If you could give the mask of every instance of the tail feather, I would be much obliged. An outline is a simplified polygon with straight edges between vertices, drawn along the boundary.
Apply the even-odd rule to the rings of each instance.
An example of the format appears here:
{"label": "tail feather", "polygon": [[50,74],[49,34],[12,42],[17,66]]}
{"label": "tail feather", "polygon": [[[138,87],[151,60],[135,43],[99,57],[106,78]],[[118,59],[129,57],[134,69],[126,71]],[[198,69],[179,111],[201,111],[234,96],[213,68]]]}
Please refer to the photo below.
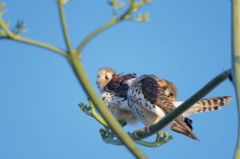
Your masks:
{"label": "tail feather", "polygon": [[[190,108],[182,114],[185,117],[192,115],[192,114],[204,112],[215,111],[221,109],[221,107],[226,105],[227,104],[231,102],[232,98],[231,96],[223,96],[221,97],[217,97],[205,99],[202,99],[196,103]],[[183,103],[183,102],[176,101],[175,103],[174,101],[174,105],[177,107]]]}
{"label": "tail feather", "polygon": [[196,140],[200,141],[196,135],[192,132],[190,128],[189,129],[185,129],[187,128],[182,126],[178,124],[180,123],[175,122],[171,125],[171,129],[176,132],[180,133],[189,137],[195,140]]}

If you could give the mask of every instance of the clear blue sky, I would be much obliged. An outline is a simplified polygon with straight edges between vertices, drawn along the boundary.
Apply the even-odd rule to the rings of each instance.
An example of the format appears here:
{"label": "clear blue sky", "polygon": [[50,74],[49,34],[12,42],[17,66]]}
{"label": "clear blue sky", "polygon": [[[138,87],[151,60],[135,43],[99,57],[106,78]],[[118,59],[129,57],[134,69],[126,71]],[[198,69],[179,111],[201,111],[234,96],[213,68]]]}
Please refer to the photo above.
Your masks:
{"label": "clear blue sky", "polygon": [[[125,147],[108,145],[103,142],[98,131],[102,127],[91,118],[85,115],[78,107],[78,103],[86,101],[86,97],[66,60],[60,56],[44,50],[10,41],[0,41],[0,128],[0,159],[64,159],[68,158],[75,159],[83,158],[88,159],[104,158],[108,159],[117,158],[131,159],[133,157]],[[109,66],[120,72],[136,72],[137,74],[150,73],[177,83],[179,95],[178,100],[185,100],[217,74],[231,66],[230,0],[160,0],[153,3],[142,10],[151,13],[151,21],[147,23],[124,22],[110,29],[99,36],[85,48],[82,57],[91,82],[97,90],[96,83],[96,72],[100,67]],[[223,159],[233,158],[237,128],[236,102],[233,98],[233,102],[220,111],[211,113],[202,114],[191,117],[194,122],[194,131],[200,139],[199,143],[182,135],[169,131],[175,138],[171,142],[158,148],[139,147],[149,158],[178,159],[210,159],[214,158]],[[60,26],[57,7],[55,0],[27,1],[6,0],[8,12],[5,17],[12,27],[19,20],[25,20],[28,30],[24,36],[53,44],[65,50],[65,46]],[[111,19],[112,11],[105,0],[85,1],[72,0],[66,7],[66,13],[72,42],[76,47],[84,37],[98,26]],[[229,95],[235,97],[231,83],[226,81],[206,97]],[[127,126],[127,130],[134,129]]]}

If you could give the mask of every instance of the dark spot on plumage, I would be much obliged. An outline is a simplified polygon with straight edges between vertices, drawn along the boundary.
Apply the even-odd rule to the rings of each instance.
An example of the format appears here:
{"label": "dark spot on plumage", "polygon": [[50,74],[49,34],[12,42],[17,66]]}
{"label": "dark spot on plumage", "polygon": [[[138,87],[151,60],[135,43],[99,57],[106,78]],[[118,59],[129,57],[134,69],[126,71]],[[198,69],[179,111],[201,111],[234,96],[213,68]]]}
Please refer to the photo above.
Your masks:
{"label": "dark spot on plumage", "polygon": [[136,109],[137,114],[141,115],[140,114],[140,113],[138,109]]}
{"label": "dark spot on plumage", "polygon": [[209,100],[207,100],[207,101],[210,107],[211,104],[211,101]]}
{"label": "dark spot on plumage", "polygon": [[218,100],[214,98],[213,101],[215,106],[216,105],[218,104]]}
{"label": "dark spot on plumage", "polygon": [[145,101],[145,106],[148,107],[147,101],[146,103]]}
{"label": "dark spot on plumage", "polygon": [[216,106],[212,108],[215,110],[218,110],[219,108],[220,107]]}
{"label": "dark spot on plumage", "polygon": [[197,112],[201,112],[203,110],[199,109],[198,108]]}
{"label": "dark spot on plumage", "polygon": [[203,112],[205,112],[207,108],[205,107],[203,107]]}
{"label": "dark spot on plumage", "polygon": [[184,121],[188,127],[192,130],[193,128],[192,123],[193,121],[192,120],[188,118],[184,118]]}
{"label": "dark spot on plumage", "polygon": [[105,97],[102,97],[103,102],[105,99]]}
{"label": "dark spot on plumage", "polygon": [[224,98],[220,98],[220,102],[219,105],[222,106],[224,105]]}

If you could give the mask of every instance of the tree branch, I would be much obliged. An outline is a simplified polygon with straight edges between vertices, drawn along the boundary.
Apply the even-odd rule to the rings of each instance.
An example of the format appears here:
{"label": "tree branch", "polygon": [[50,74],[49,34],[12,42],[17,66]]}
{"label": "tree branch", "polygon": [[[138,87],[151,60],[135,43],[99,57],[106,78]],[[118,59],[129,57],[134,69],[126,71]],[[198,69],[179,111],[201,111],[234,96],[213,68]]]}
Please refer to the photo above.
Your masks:
{"label": "tree branch", "polygon": [[233,77],[233,81],[235,89],[237,99],[238,121],[238,134],[236,147],[235,152],[235,159],[239,159],[240,157],[240,116],[240,0],[233,0],[232,3],[232,17],[233,23],[232,28],[233,34],[232,32],[233,37],[232,38],[233,42],[232,45],[233,43],[232,49],[233,47],[232,54],[232,59]]}
{"label": "tree branch", "polygon": [[145,138],[150,136],[159,131],[169,124],[171,122],[174,120],[181,114],[188,109],[199,100],[206,95],[218,85],[228,78],[231,74],[231,70],[227,70],[217,76],[208,83],[196,93],[187,100],[173,111],[167,115],[161,120],[157,123],[147,128],[143,128],[131,133],[132,138],[136,140]]}

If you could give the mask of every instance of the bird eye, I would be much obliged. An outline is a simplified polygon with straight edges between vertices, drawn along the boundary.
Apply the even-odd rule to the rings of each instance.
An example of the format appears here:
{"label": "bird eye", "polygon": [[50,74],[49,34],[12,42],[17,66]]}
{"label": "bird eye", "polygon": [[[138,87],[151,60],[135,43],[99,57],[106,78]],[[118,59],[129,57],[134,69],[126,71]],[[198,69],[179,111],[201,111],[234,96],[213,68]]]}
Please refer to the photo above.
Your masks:
{"label": "bird eye", "polygon": [[105,79],[108,80],[109,79],[108,76],[105,76]]}

